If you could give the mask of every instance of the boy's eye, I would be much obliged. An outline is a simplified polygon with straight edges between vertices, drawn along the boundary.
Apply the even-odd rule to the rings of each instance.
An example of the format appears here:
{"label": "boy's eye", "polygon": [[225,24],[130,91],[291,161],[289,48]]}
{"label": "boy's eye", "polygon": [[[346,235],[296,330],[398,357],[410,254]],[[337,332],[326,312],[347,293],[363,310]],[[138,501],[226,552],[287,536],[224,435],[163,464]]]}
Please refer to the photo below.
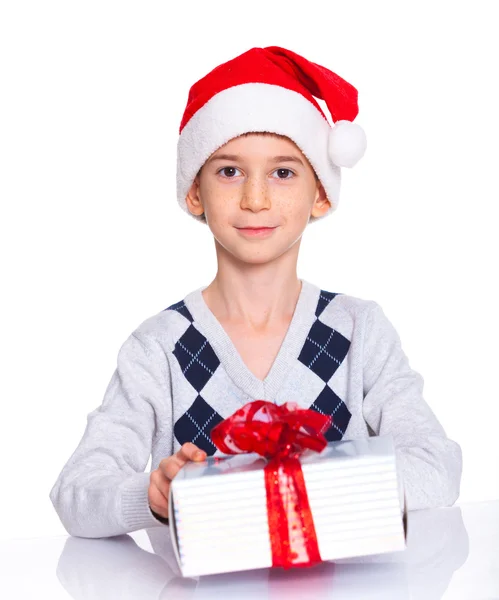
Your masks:
{"label": "boy's eye", "polygon": [[[219,174],[223,174],[223,177],[228,178],[233,178],[233,172],[239,170],[234,167],[225,167],[216,172]],[[274,171],[274,173],[278,173],[278,179],[288,179],[292,178],[288,176],[281,177],[282,174],[290,174],[294,175],[293,171],[289,169],[285,168],[279,168]],[[229,176],[228,172],[232,172]]]}
{"label": "boy's eye", "polygon": [[[290,169],[284,168],[280,168],[275,171],[276,172],[282,174],[282,172],[294,174]],[[280,176],[277,178],[284,179],[289,179],[292,177],[280,177]]]}
{"label": "boy's eye", "polygon": [[[224,167],[218,171],[219,174],[225,172],[224,178],[227,173],[227,171],[238,171],[238,169],[234,167]],[[230,175],[226,178],[232,178],[232,175]]]}

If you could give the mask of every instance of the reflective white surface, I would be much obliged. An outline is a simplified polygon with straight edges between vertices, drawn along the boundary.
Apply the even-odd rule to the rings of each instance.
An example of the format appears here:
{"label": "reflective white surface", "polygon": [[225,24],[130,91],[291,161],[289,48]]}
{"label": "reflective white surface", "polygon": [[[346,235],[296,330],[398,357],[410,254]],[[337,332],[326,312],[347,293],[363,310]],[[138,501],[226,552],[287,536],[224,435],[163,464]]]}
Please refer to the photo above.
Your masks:
{"label": "reflective white surface", "polygon": [[286,571],[279,569],[265,569],[187,579],[180,577],[167,529],[160,527],[106,539],[89,539],[66,536],[0,542],[0,599],[51,598],[145,600],[220,598],[255,599],[313,599],[330,598],[335,600],[367,598],[389,600],[420,599],[429,600],[444,598],[478,600],[499,599],[499,501],[408,513],[407,549],[403,552],[323,563],[312,568]]}

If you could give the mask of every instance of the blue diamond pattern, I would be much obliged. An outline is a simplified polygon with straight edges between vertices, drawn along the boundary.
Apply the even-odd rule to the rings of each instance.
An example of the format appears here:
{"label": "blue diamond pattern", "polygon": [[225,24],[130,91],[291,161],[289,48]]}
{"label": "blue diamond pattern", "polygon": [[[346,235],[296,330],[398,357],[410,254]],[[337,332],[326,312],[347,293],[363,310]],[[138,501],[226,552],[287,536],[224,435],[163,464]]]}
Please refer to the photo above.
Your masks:
{"label": "blue diamond pattern", "polygon": [[224,419],[199,395],[187,411],[176,422],[174,428],[174,433],[181,445],[187,442],[191,442],[203,450],[209,455],[213,455],[217,450],[210,437],[210,430]]}
{"label": "blue diamond pattern", "polygon": [[317,319],[312,326],[298,358],[303,364],[309,368],[325,382],[329,381],[346,356],[351,342],[341,334],[323,323]]}
{"label": "blue diamond pattern", "polygon": [[331,415],[333,419],[331,427],[325,432],[325,436],[328,441],[337,441],[342,439],[350,420],[351,414],[346,405],[327,384],[321,392],[310,408],[324,415]]}
{"label": "blue diamond pattern", "polygon": [[184,301],[183,300],[173,304],[169,307],[163,310],[174,310],[180,313],[181,314],[192,323],[194,320]]}
{"label": "blue diamond pattern", "polygon": [[205,336],[202,335],[196,327],[191,324],[176,343],[173,352],[179,363],[183,373],[187,379],[198,393],[204,387],[219,365],[220,361]]}
{"label": "blue diamond pattern", "polygon": [[317,318],[335,297],[341,293],[336,293],[330,292],[323,290],[321,290],[320,294],[315,313],[315,315]]}

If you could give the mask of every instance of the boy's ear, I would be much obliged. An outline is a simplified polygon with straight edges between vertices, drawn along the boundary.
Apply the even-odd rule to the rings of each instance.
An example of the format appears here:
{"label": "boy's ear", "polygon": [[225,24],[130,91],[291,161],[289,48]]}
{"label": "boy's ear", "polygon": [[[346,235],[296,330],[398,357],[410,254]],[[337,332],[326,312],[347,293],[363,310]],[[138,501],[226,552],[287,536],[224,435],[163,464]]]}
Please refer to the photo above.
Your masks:
{"label": "boy's ear", "polygon": [[317,189],[314,202],[311,213],[311,216],[322,216],[331,208],[331,204],[327,197],[325,189],[320,180],[317,180]]}
{"label": "boy's ear", "polygon": [[186,203],[189,210],[193,215],[199,216],[203,214],[204,210],[200,196],[199,191],[199,178],[200,177],[196,176],[187,194],[186,199]]}

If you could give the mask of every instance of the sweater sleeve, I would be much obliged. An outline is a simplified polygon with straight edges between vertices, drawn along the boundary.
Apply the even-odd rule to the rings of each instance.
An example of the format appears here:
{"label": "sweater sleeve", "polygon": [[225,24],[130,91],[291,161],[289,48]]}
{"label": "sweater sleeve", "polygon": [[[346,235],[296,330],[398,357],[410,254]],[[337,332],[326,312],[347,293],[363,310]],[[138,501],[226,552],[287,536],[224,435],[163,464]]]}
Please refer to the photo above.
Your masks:
{"label": "sweater sleeve", "polygon": [[140,334],[137,329],[128,337],[119,350],[116,368],[109,383],[100,406],[88,414],[86,428],[80,442],[60,473],[50,492],[50,499],[63,525],[70,535],[88,538],[110,537],[142,529],[167,524],[155,517],[149,506],[148,499],[150,472],[144,472],[155,440],[160,438],[166,427],[171,427],[171,391],[167,360],[158,341]]}
{"label": "sweater sleeve", "polygon": [[414,510],[450,506],[459,498],[462,469],[462,453],[459,444],[448,438],[442,426],[423,397],[424,380],[421,374],[411,368],[401,345],[400,337],[380,306],[370,300],[365,325],[363,376],[364,397],[363,406],[364,418],[376,435],[391,435],[394,441],[401,501],[405,492],[407,510]]}

